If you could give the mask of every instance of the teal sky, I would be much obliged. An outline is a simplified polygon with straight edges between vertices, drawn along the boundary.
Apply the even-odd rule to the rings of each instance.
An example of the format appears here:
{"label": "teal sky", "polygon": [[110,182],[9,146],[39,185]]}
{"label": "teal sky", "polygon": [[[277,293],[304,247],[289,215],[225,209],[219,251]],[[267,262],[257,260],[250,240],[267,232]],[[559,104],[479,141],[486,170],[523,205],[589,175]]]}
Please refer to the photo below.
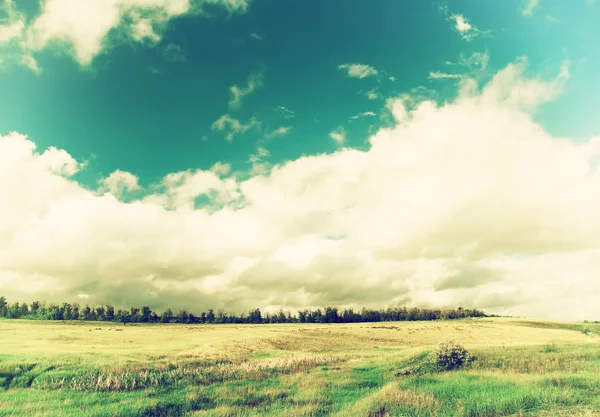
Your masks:
{"label": "teal sky", "polygon": [[331,304],[354,307],[403,305],[475,307],[501,314],[578,319],[600,319],[600,306],[592,295],[600,292],[600,170],[600,48],[600,0],[326,0],[0,0],[0,294],[10,299],[85,300],[90,303],[147,304],[153,307],[240,310],[319,307]]}
{"label": "teal sky", "polygon": [[[468,69],[457,65],[444,65],[477,52],[490,55],[484,78],[521,56],[529,57],[531,71],[553,73],[565,59],[572,62],[573,81],[559,100],[543,108],[537,116],[549,132],[578,138],[600,133],[595,120],[600,103],[600,54],[596,46],[600,36],[600,8],[585,1],[542,0],[530,16],[521,14],[527,3],[522,0],[493,1],[461,0],[444,2],[450,12],[462,15],[482,33],[466,42],[445,14],[439,11],[442,2],[381,0],[375,2],[338,0],[253,0],[245,13],[229,15],[218,10],[213,17],[185,16],[170,20],[156,45],[117,40],[116,29],[108,35],[107,45],[86,67],[79,64],[59,43],[34,55],[42,72],[37,74],[24,67],[5,64],[0,75],[0,132],[23,131],[42,149],[52,145],[66,150],[78,160],[91,160],[81,179],[90,185],[118,168],[139,175],[142,185],[158,180],[168,173],[187,169],[208,168],[217,161],[230,162],[235,169],[248,169],[250,157],[260,145],[269,150],[271,163],[294,159],[303,154],[330,152],[337,148],[329,133],[341,126],[346,132],[348,146],[363,147],[370,128],[379,126],[385,99],[422,86],[432,90],[440,101],[455,94],[455,80],[429,79],[430,71],[458,74]],[[262,129],[252,129],[228,142],[223,131],[211,131],[212,123],[227,112],[244,124],[253,116],[262,123]],[[251,73],[263,72],[263,86],[244,98],[241,108],[228,112],[229,86],[243,86]],[[378,75],[361,79],[348,77],[338,65],[360,63],[376,68]],[[37,1],[17,0],[14,5],[31,21],[41,12]],[[281,127],[292,127],[288,135],[267,140],[264,135]],[[171,44],[180,48],[181,59],[172,60],[164,54]],[[377,115],[350,121],[351,116],[370,111]],[[276,111],[279,105],[293,111],[293,118]],[[375,90],[378,98],[370,100],[366,93]]]}

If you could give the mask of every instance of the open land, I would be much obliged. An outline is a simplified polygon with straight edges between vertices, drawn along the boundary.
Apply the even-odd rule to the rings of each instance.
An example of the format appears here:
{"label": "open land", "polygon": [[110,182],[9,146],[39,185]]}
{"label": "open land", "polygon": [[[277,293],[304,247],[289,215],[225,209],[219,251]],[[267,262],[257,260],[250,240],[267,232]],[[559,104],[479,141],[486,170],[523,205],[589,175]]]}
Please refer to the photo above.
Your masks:
{"label": "open land", "polygon": [[[58,322],[11,320],[0,320],[0,417],[17,416],[340,416],[600,416],[600,324],[567,323],[511,318],[479,318],[448,321],[333,324],[203,325],[155,325],[90,322]],[[444,372],[432,366],[430,353],[441,342],[452,337],[464,345],[475,359],[460,369]]]}

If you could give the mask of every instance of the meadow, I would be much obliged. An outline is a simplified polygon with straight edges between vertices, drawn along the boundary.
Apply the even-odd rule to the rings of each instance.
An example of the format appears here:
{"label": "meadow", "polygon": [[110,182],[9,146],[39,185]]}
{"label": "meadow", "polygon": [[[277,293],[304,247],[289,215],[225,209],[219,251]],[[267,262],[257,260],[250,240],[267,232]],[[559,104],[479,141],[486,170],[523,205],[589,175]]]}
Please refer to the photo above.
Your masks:
{"label": "meadow", "polygon": [[[0,416],[139,416],[436,416],[600,416],[600,325],[567,323],[510,318],[472,318],[450,321],[325,324],[210,325],[160,324],[130,324],[125,326],[118,323],[0,320]],[[459,340],[476,359],[460,369],[445,372],[432,365],[430,354],[440,342],[449,338]]]}

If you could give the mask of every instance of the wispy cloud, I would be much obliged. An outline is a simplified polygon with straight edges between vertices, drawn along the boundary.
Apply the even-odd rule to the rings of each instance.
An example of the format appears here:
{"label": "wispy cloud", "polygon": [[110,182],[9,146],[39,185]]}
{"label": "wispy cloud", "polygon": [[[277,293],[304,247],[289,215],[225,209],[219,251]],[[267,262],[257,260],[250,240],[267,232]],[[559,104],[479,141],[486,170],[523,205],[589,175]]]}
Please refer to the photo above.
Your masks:
{"label": "wispy cloud", "polygon": [[355,120],[366,117],[373,117],[377,114],[371,111],[367,111],[367,112],[360,113],[351,117],[351,120]]}
{"label": "wispy cloud", "polygon": [[250,38],[260,41],[264,40],[265,36],[263,35],[261,35],[255,32],[253,32],[250,34]]}
{"label": "wispy cloud", "polygon": [[247,123],[243,123],[229,115],[230,114],[225,114],[218,119],[212,124],[211,129],[214,131],[222,131],[227,133],[225,137],[227,141],[232,141],[235,136],[243,134],[253,129],[260,128],[261,124],[259,120],[254,117],[251,118]]}
{"label": "wispy cloud", "polygon": [[462,74],[455,74],[447,73],[436,71],[433,71],[429,72],[429,78],[432,79],[457,79],[462,78]]}
{"label": "wispy cloud", "polygon": [[467,40],[471,40],[477,36],[478,36],[480,32],[478,28],[469,23],[466,18],[462,15],[458,14],[454,14],[449,17],[454,20],[455,24],[455,29],[459,32],[463,39]]}
{"label": "wispy cloud", "polygon": [[345,143],[346,139],[346,132],[343,127],[340,127],[335,130],[329,133],[330,138],[334,140],[338,145],[342,145]]}
{"label": "wispy cloud", "polygon": [[264,85],[264,71],[259,71],[251,74],[250,75],[245,86],[234,85],[230,87],[230,94],[229,109],[236,109],[240,107],[242,103],[243,98],[249,95]]}
{"label": "wispy cloud", "polygon": [[523,16],[529,16],[533,15],[534,11],[540,3],[540,0],[526,0],[526,2],[525,6],[522,11]]}
{"label": "wispy cloud", "polygon": [[454,13],[450,11],[449,7],[445,4],[438,5],[438,10],[445,15],[447,21],[451,23],[454,30],[465,40],[470,41],[479,36],[486,36],[490,34],[490,31],[482,31],[468,20],[464,15],[458,13]]}
{"label": "wispy cloud", "polygon": [[278,113],[282,115],[285,119],[291,119],[295,117],[295,112],[289,109],[284,106],[277,106],[274,110]]}
{"label": "wispy cloud", "polygon": [[370,100],[375,100],[380,97],[376,90],[371,90],[367,92],[367,98]]}
{"label": "wispy cloud", "polygon": [[166,45],[163,51],[163,56],[165,60],[172,62],[185,62],[187,59],[187,55],[180,45],[172,43]]}
{"label": "wispy cloud", "polygon": [[346,70],[349,77],[361,79],[378,75],[378,71],[374,67],[364,64],[353,63],[355,64],[342,64],[337,67],[341,70]]}
{"label": "wispy cloud", "polygon": [[269,132],[265,133],[265,138],[269,139],[280,136],[284,136],[290,133],[292,129],[292,126],[282,126],[278,128]]}

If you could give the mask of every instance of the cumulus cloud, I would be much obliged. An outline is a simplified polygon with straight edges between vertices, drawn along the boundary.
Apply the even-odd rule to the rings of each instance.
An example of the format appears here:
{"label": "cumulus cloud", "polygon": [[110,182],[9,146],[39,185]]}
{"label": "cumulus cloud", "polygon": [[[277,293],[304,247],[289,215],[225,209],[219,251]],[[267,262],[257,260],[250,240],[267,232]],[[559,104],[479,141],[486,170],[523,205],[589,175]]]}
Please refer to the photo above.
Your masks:
{"label": "cumulus cloud", "polygon": [[122,197],[125,193],[133,191],[141,190],[138,181],[139,181],[138,177],[128,172],[116,170],[107,177],[100,181],[101,189],[103,191],[107,191],[118,197]]}
{"label": "cumulus cloud", "polygon": [[378,75],[378,71],[374,68],[368,65],[364,64],[352,63],[354,64],[342,64],[337,67],[341,70],[346,70],[349,77],[361,79]]}
{"label": "cumulus cloud", "polygon": [[234,85],[230,87],[230,94],[229,109],[237,109],[241,106],[243,98],[252,93],[256,90],[263,86],[264,82],[264,71],[258,71],[250,75],[245,86]]}
{"label": "cumulus cloud", "polygon": [[126,40],[156,44],[162,39],[162,32],[171,20],[187,14],[204,15],[207,6],[218,7],[230,13],[245,13],[248,8],[247,0],[117,0],[95,1],[65,0],[42,0],[40,14],[32,19],[26,27],[22,14],[17,13],[13,0],[5,0],[4,5],[10,12],[11,21],[9,25],[0,24],[0,45],[8,40],[18,39],[17,48],[28,56],[51,45],[58,46],[70,52],[81,65],[89,65],[96,56],[116,43]]}
{"label": "cumulus cloud", "polygon": [[[0,138],[0,292],[11,299],[72,300],[85,293],[90,304],[104,302],[193,309],[220,308],[237,311],[253,308],[300,308],[333,304],[352,307],[402,305],[479,307],[495,313],[574,319],[599,317],[597,272],[600,267],[600,171],[600,138],[578,141],[550,136],[534,119],[536,108],[559,94],[569,76],[566,64],[552,80],[527,76],[525,60],[520,60],[499,71],[487,84],[462,88],[454,101],[438,105],[431,101],[410,102],[406,96],[391,100],[389,108],[396,123],[370,136],[368,150],[341,148],[334,153],[306,156],[248,174],[232,173],[224,163],[210,169],[176,172],[168,175],[136,199],[124,200],[112,193],[99,193],[79,185],[73,176],[82,166],[65,151],[53,149],[38,152],[30,138],[14,133]],[[260,164],[267,150],[255,154]],[[110,176],[104,183],[120,183]]]}

